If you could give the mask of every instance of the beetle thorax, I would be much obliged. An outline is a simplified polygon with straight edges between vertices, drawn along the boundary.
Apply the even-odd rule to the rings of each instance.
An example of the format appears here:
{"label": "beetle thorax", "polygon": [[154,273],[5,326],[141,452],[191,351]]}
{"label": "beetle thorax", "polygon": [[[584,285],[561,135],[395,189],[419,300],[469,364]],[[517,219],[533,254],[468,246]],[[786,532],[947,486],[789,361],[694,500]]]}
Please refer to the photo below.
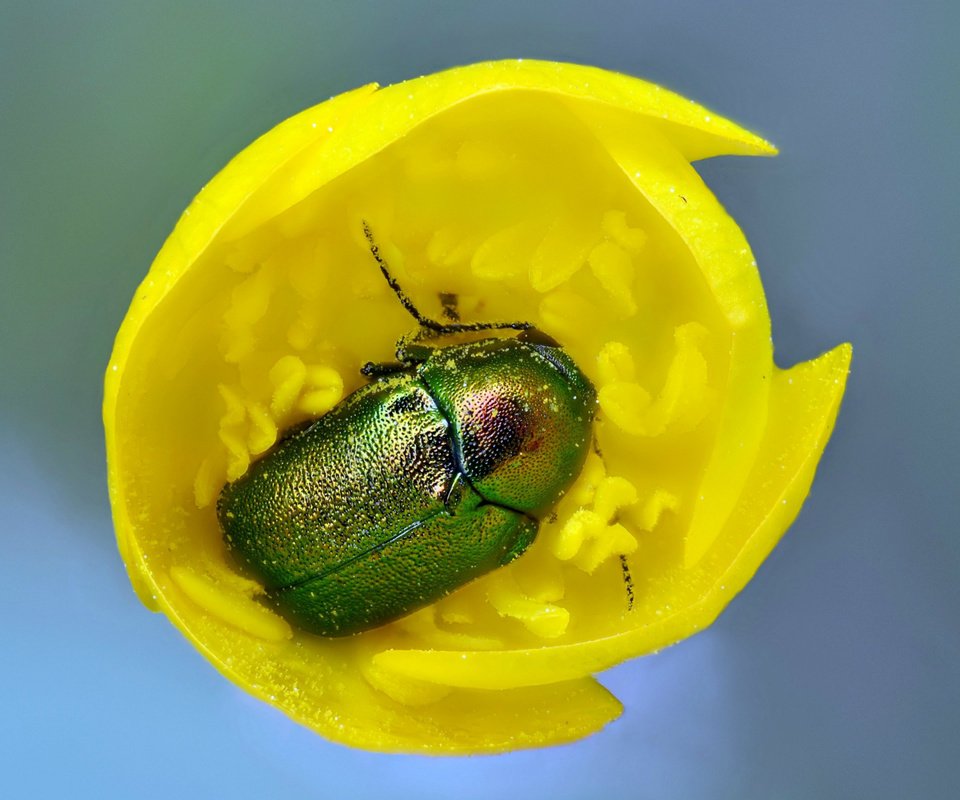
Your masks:
{"label": "beetle thorax", "polygon": [[420,377],[451,425],[455,446],[464,475],[488,501],[533,515],[553,505],[579,471],[588,447],[595,400],[594,388],[561,349],[517,341],[492,339],[440,349],[420,369]]}

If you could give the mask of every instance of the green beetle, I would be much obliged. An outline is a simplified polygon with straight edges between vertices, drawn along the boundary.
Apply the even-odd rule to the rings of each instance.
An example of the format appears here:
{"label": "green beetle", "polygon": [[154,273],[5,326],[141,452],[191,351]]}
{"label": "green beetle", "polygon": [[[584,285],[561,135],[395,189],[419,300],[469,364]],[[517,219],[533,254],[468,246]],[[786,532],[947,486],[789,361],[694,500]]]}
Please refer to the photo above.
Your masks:
{"label": "green beetle", "polygon": [[[291,430],[241,478],[223,488],[216,508],[226,545],[265,585],[268,597],[276,609],[302,630],[331,637],[355,634],[386,623],[433,602],[471,580],[515,559],[536,539],[540,519],[549,512],[580,472],[589,446],[596,399],[595,388],[558,344],[526,323],[445,324],[423,317],[394,281],[365,224],[372,253],[391,288],[422,327],[412,343],[400,340],[396,365],[366,364],[362,372],[373,379],[319,419]],[[444,346],[421,345],[424,339],[491,329],[519,329],[519,335]],[[443,302],[448,316],[457,319],[448,295]]]}

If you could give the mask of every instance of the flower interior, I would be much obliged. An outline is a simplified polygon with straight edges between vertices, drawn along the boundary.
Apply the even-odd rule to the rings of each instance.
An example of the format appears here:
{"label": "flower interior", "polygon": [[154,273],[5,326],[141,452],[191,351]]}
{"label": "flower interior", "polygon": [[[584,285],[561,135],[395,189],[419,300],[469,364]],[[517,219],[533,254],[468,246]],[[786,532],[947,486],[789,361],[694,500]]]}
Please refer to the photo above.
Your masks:
{"label": "flower interior", "polygon": [[[478,96],[420,124],[402,139],[261,222],[254,213],[229,222],[141,328],[125,378],[131,399],[117,411],[120,434],[142,443],[136,452],[123,452],[132,498],[144,524],[138,544],[164,592],[180,592],[211,619],[210,638],[235,635],[255,638],[261,648],[295,650],[299,665],[355,660],[368,683],[401,701],[428,702],[435,695],[411,693],[371,666],[370,654],[390,648],[478,650],[540,647],[603,637],[670,613],[670,598],[682,595],[684,540],[717,428],[717,398],[727,379],[731,331],[689,249],[643,197],[574,110],[559,98],[528,90]],[[261,588],[239,568],[225,548],[214,510],[222,485],[239,477],[290,427],[323,414],[364,383],[362,363],[393,361],[397,341],[418,328],[382,277],[362,233],[366,220],[394,276],[424,315],[442,320],[441,295],[454,295],[464,322],[527,321],[556,339],[594,383],[599,397],[592,451],[579,478],[541,526],[537,541],[521,558],[402,620],[349,639],[329,640],[296,631],[268,608]],[[249,203],[270,203],[304,176],[283,170]],[[124,411],[139,404],[151,413]]]}

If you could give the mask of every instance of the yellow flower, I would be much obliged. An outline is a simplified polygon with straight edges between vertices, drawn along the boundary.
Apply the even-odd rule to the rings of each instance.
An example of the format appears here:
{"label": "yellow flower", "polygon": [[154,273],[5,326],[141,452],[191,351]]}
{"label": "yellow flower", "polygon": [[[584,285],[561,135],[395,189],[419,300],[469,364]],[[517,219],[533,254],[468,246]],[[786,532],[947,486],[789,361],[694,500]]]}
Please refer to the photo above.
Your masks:
{"label": "yellow flower", "polygon": [[[120,550],[134,586],[149,608],[162,611],[226,676],[328,738],[372,750],[468,753],[547,745],[583,737],[619,715],[622,706],[590,675],[628,658],[655,651],[706,627],[749,579],[800,509],[837,413],[852,352],[847,344],[784,372],[773,365],[769,319],[755,263],[744,237],[689,164],[719,154],[772,155],[773,146],[691,102],[644,81],[587,67],[529,61],[476,64],[382,89],[372,85],[341,95],[283,122],[234,159],[195,199],[164,246],[130,306],[107,371],[104,408],[111,498]],[[403,620],[349,639],[325,639],[298,632],[258,600],[263,588],[236,571],[223,546],[214,507],[221,485],[240,476],[287,426],[323,413],[363,383],[358,369],[365,361],[387,361],[412,322],[383,281],[366,247],[361,220],[368,220],[400,283],[427,315],[440,317],[439,292],[456,293],[465,320],[528,320],[558,339],[598,387],[597,450],[525,556]]]}

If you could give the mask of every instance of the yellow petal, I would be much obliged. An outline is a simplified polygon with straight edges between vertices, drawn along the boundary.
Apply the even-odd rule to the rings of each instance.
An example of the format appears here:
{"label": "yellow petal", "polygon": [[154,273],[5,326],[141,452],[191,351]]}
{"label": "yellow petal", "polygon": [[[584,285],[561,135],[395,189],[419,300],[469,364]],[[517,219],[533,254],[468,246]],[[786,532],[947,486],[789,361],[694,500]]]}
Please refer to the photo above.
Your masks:
{"label": "yellow petal", "polygon": [[[489,752],[568,741],[596,730],[619,713],[619,703],[588,676],[598,669],[674,641],[706,625],[750,576],[798,510],[839,403],[849,350],[843,348],[784,374],[774,370],[763,291],[744,238],[688,164],[691,160],[725,153],[767,155],[776,151],[760,138],[659,86],[593,68],[533,61],[477,64],[379,90],[372,85],[341,95],[283,122],[231,161],[186,210],[135,296],[117,337],[105,381],[104,415],[111,501],[120,552],[143,603],[163,613],[229,678],[327,737],[370,749],[428,752]],[[536,543],[519,562],[469,585],[431,609],[349,640],[326,640],[293,630],[264,606],[227,559],[214,512],[218,486],[239,476],[284,428],[323,411],[360,385],[359,364],[391,359],[396,340],[413,326],[371,263],[359,222],[370,219],[401,282],[431,316],[439,314],[438,291],[457,293],[466,318],[530,319],[557,338],[600,387],[633,383],[647,395],[622,401],[625,415],[650,402],[657,410],[656,436],[623,436],[613,419],[597,419],[598,448]],[[594,514],[602,530],[564,561],[553,551],[567,522]],[[673,337],[687,323],[704,328],[693,349]],[[632,570],[642,591],[627,605],[621,569]]]}
{"label": "yellow petal", "polygon": [[681,566],[659,575],[644,604],[654,613],[633,612],[633,625],[623,633],[587,642],[525,650],[485,652],[388,650],[374,658],[383,669],[446,685],[490,689],[542,684],[601,671],[628,657],[656,651],[706,627],[749,580],[798,513],[811,485],[817,462],[833,428],[846,381],[851,354],[850,345],[842,345],[814,360],[785,371],[776,370],[772,379],[770,420],[751,478],[751,491],[743,494],[712,553],[693,572]]}

